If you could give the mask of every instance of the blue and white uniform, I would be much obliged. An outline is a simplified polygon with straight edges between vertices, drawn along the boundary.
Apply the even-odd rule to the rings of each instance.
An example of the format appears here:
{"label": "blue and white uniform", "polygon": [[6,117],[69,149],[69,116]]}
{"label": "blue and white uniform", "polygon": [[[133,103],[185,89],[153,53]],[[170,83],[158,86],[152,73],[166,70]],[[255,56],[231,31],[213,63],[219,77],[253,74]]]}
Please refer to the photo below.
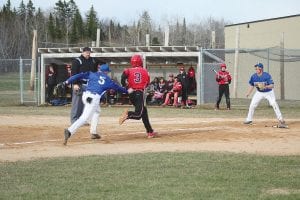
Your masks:
{"label": "blue and white uniform", "polygon": [[262,99],[266,99],[270,102],[269,103],[273,108],[275,113],[278,120],[282,122],[283,118],[276,100],[274,92],[272,88],[268,88],[260,89],[259,85],[262,84],[266,86],[274,84],[273,80],[270,74],[266,72],[262,72],[261,76],[256,73],[254,73],[251,77],[249,81],[249,84],[257,89],[250,103],[248,115],[246,121],[252,121],[254,113],[255,110],[259,103]]}
{"label": "blue and white uniform", "polygon": [[100,72],[88,72],[77,74],[71,77],[65,81],[68,85],[69,84],[77,80],[86,79],[88,80],[86,91],[84,91],[82,96],[82,100],[84,104],[84,109],[82,114],[79,119],[76,120],[68,129],[72,136],[80,126],[85,124],[89,121],[91,121],[90,132],[92,134],[97,134],[97,126],[99,119],[100,111],[100,100],[103,94],[109,89],[113,89],[120,92],[124,93],[128,93],[126,89],[120,86],[116,83],[112,81],[110,77],[106,73]]}

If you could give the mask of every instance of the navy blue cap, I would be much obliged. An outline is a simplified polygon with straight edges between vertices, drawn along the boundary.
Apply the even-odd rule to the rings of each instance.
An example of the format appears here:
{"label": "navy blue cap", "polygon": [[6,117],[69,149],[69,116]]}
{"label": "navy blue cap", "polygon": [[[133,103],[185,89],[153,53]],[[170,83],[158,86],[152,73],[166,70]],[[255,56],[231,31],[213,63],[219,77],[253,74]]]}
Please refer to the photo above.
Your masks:
{"label": "navy blue cap", "polygon": [[254,67],[258,67],[262,69],[263,69],[263,64],[261,63],[256,63],[258,64],[254,65]]}

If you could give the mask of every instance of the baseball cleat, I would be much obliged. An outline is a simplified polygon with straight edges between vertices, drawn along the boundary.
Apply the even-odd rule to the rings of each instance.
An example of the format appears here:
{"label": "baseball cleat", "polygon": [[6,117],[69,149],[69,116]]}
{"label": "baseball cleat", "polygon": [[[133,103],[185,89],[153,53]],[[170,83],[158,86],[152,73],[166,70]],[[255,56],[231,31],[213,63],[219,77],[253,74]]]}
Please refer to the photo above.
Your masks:
{"label": "baseball cleat", "polygon": [[119,121],[119,125],[123,124],[126,119],[127,119],[128,115],[128,109],[125,109],[121,116],[120,115]]}
{"label": "baseball cleat", "polygon": [[91,139],[101,139],[101,136],[98,134],[91,134]]}
{"label": "baseball cleat", "polygon": [[244,124],[249,125],[253,124],[252,123],[252,121],[245,121]]}
{"label": "baseball cleat", "polygon": [[277,124],[277,128],[288,128],[288,127],[285,123],[285,121],[280,121],[278,125]]}
{"label": "baseball cleat", "polygon": [[157,133],[155,132],[149,132],[151,133],[147,133],[147,138],[150,138],[148,139],[153,138],[157,137]]}
{"label": "baseball cleat", "polygon": [[69,129],[65,129],[64,132],[64,138],[65,136],[64,143],[62,144],[66,145],[69,138],[70,138],[71,134],[68,130]]}

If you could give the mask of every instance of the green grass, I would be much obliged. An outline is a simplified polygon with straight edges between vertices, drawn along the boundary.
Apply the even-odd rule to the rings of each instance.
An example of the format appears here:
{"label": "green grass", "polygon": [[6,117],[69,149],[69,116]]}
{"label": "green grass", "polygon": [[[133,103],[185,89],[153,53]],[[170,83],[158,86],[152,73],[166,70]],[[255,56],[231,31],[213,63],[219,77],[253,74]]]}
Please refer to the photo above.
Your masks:
{"label": "green grass", "polygon": [[[0,75],[0,91],[14,91],[19,90],[20,86],[20,77],[19,73],[2,73],[4,74]],[[25,74],[25,77],[28,81],[29,79],[29,75],[31,74]]]}
{"label": "green grass", "polygon": [[[138,199],[221,199],[300,199],[300,156],[277,157],[269,156],[259,156],[240,154],[208,153],[148,153],[146,154],[137,154],[81,157],[75,158],[62,158],[10,163],[0,163],[0,189],[1,199]],[[274,189],[286,191],[283,193],[271,193]]]}

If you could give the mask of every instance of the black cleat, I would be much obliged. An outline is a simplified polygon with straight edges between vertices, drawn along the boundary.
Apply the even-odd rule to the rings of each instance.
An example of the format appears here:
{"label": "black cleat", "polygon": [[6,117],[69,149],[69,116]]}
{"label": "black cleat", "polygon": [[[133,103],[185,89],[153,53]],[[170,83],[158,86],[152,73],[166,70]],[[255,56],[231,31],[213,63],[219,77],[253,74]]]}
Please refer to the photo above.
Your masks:
{"label": "black cleat", "polygon": [[101,139],[101,136],[98,134],[91,134],[91,139]]}
{"label": "black cleat", "polygon": [[252,123],[252,121],[245,121],[244,124],[249,125],[253,124]]}
{"label": "black cleat", "polygon": [[64,143],[62,144],[66,145],[69,138],[70,138],[71,134],[68,130],[69,129],[65,129],[64,132],[64,138],[65,136]]}

